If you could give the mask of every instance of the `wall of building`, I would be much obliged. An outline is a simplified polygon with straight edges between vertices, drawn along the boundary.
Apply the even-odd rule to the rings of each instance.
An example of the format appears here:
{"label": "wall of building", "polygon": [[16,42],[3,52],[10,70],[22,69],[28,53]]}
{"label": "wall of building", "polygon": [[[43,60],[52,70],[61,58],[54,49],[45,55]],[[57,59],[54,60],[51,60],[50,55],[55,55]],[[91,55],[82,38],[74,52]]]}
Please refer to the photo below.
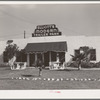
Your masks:
{"label": "wall of building", "polygon": [[75,49],[79,49],[80,46],[84,46],[85,45],[84,42],[84,36],[68,36],[70,37],[66,37],[67,44],[68,50],[67,54],[66,55],[66,62],[68,62],[72,57],[71,58],[70,54],[73,55],[74,55],[74,51]]}
{"label": "wall of building", "polygon": [[95,50],[96,48],[96,60],[97,62],[100,61],[100,36],[95,36],[91,37],[86,37],[86,45],[94,48]]}
{"label": "wall of building", "polygon": [[[49,36],[45,37],[32,37],[24,39],[13,39],[13,42],[18,45],[19,49],[21,49],[26,48],[24,47],[28,44],[26,43],[32,43],[47,42],[56,42],[63,41],[67,41],[67,45],[68,51],[66,53],[66,61],[69,61],[71,57],[70,54],[73,55],[74,55],[74,50],[76,49],[80,49],[78,48],[82,46],[86,46],[93,47],[95,50],[96,48],[96,61],[100,61],[100,55],[99,57],[100,53],[100,43],[99,45],[100,41],[100,36],[94,37],[95,36],[91,37],[79,36]],[[3,62],[3,56],[2,54],[5,49],[6,45],[6,42],[8,41],[0,41],[0,64],[4,63]]]}
{"label": "wall of building", "polygon": [[0,41],[0,64],[3,64],[4,63],[3,58],[3,51],[5,50],[6,46],[6,41]]}

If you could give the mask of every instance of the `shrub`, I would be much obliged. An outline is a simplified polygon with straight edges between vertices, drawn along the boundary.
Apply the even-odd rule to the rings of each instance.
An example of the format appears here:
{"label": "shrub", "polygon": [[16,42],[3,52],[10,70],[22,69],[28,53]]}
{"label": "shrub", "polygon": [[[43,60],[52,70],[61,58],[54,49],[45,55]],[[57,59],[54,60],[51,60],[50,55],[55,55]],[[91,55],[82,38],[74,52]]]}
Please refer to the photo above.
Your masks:
{"label": "shrub", "polygon": [[76,67],[74,68],[78,67],[78,63],[79,62],[75,61],[69,65],[71,66],[69,67]]}
{"label": "shrub", "polygon": [[[95,63],[83,61],[81,63],[81,67],[84,68],[100,68],[100,61],[99,63]],[[69,66],[69,67],[73,67],[78,68],[78,61],[72,61]]]}
{"label": "shrub", "polygon": [[82,62],[81,67],[84,68],[95,68],[96,66],[96,64],[91,62]]}
{"label": "shrub", "polygon": [[100,61],[96,63],[96,68],[100,68]]}
{"label": "shrub", "polygon": [[0,67],[8,67],[10,66],[6,63],[2,64],[0,64]]}

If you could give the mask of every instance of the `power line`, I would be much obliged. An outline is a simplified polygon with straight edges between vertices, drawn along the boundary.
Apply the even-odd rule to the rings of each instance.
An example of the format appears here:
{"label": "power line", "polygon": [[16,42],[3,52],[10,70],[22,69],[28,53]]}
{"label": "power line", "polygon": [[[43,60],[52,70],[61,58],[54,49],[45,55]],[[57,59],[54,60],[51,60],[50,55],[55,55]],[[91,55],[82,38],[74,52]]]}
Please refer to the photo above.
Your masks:
{"label": "power line", "polygon": [[28,21],[28,20],[22,18],[11,14],[1,9],[0,10],[2,13],[14,18],[15,19],[20,20],[26,22],[30,24],[34,24],[33,23]]}
{"label": "power line", "polygon": [[[12,13],[9,13],[4,10],[0,9],[0,13],[1,11],[2,13],[7,15],[8,16],[12,17],[17,20],[24,21],[25,22],[33,25],[33,23],[28,21],[28,20],[22,18],[11,14]],[[0,36],[0,39],[2,37],[7,38],[5,37],[10,37],[20,35],[24,35],[22,34],[16,34],[12,35]],[[71,31],[75,33],[80,33],[78,32],[77,32],[71,29],[67,28],[66,29]]]}
{"label": "power line", "polygon": [[[16,34],[10,35],[12,34],[1,37],[0,35],[0,39],[10,38],[11,36],[11,38],[14,37],[21,37],[21,35],[23,39],[23,33],[19,33],[21,34]],[[32,36],[30,34],[27,34],[28,37],[29,35]],[[25,37],[26,39],[26,36]]]}
{"label": "power line", "polygon": [[1,37],[0,36],[0,40],[10,39],[14,38],[12,39],[17,38],[23,38],[23,34],[18,35],[20,34],[15,34],[17,35],[12,35]]}
{"label": "power line", "polygon": [[[0,12],[2,12],[2,13],[7,15],[8,16],[15,18],[14,19],[26,22],[30,24],[34,24],[31,22],[30,22],[27,20],[19,17],[11,14],[1,9],[0,8]],[[13,34],[9,35],[3,36],[5,35],[0,36],[0,38],[4,38],[2,37],[6,38],[9,37],[14,37],[20,35],[24,35],[22,34],[14,34],[12,35]],[[7,34],[8,34],[8,33],[7,32]]]}
{"label": "power line", "polygon": [[18,33],[20,34],[15,34],[11,35],[13,34],[7,35],[3,36],[5,35],[0,36],[1,37],[7,37],[12,36],[23,35],[22,33]]}

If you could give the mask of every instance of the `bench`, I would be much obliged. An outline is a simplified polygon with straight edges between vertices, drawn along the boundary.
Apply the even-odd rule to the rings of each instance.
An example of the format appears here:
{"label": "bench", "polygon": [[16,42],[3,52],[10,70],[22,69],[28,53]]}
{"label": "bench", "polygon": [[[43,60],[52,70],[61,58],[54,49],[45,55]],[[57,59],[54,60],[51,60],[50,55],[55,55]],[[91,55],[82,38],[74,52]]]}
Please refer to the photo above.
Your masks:
{"label": "bench", "polygon": [[26,69],[26,64],[28,63],[24,62],[15,62],[14,65],[14,70]]}
{"label": "bench", "polygon": [[63,65],[61,65],[61,62],[51,62],[51,64],[49,68],[51,70],[55,70],[64,69]]}

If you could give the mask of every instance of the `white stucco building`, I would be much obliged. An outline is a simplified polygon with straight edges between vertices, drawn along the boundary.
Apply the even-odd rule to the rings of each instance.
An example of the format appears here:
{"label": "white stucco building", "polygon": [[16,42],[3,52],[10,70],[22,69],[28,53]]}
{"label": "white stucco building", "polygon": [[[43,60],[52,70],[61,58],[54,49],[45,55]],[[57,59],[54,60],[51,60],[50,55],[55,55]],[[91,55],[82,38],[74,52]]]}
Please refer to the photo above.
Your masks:
{"label": "white stucco building", "polygon": [[[56,61],[57,59],[56,60],[57,53],[61,52],[61,58],[62,56],[64,57],[64,61],[69,61],[71,57],[70,54],[73,55],[74,55],[75,51],[76,50],[83,46],[87,46],[91,47],[96,50],[95,51],[96,58],[97,59],[93,60],[97,62],[100,61],[100,36],[92,36],[94,37],[87,36],[89,37],[83,36],[65,36],[61,35],[63,36],[54,36],[38,37],[32,37],[24,39],[13,39],[13,43],[18,44],[16,45],[20,48],[18,49],[27,49],[25,54],[27,55],[27,59],[26,61],[28,65],[28,66],[32,66],[32,65],[37,58],[35,57],[38,57],[34,54],[37,54],[39,56],[38,54],[41,54],[45,62],[47,62],[46,65],[49,65],[51,61]],[[0,41],[0,64],[3,64],[4,63],[3,56],[3,51],[5,50],[6,44],[7,41]],[[63,47],[58,47],[57,48],[57,50],[55,52],[56,47],[54,47],[55,46],[58,46],[56,45],[60,46],[63,45]],[[49,47],[47,46],[45,48],[45,45],[50,45]],[[58,45],[58,43],[64,43],[62,44]],[[52,47],[53,43],[54,45],[53,48]],[[34,48],[31,47],[34,46]],[[64,47],[65,45],[67,47]],[[59,48],[61,49],[59,50],[58,50]],[[52,54],[50,53],[51,51],[52,53]],[[42,49],[43,51],[40,50]],[[36,50],[38,51],[33,51]],[[44,45],[42,45],[43,43]],[[31,49],[28,49],[29,48]],[[36,48],[38,49],[35,49]],[[48,48],[50,49],[47,49]]]}
{"label": "white stucco building", "polygon": [[[49,66],[53,62],[59,61],[63,63],[63,62],[67,62],[69,61],[71,57],[70,54],[73,55],[75,55],[75,53],[80,47],[87,46],[92,48],[92,54],[94,57],[91,61],[99,62],[100,60],[100,42],[100,36],[65,36],[62,34],[61,33],[56,26],[57,25],[51,24],[53,25],[43,25],[37,26],[34,32],[33,34],[32,32],[32,37],[23,39],[13,39],[13,43],[17,44],[20,50],[23,49],[25,50],[24,59],[25,62],[27,62],[27,65],[30,66],[34,66],[34,64],[38,58],[42,60],[43,61],[45,66]],[[1,64],[5,63],[3,53],[5,49],[7,44],[5,43],[8,41],[0,41],[0,64]]]}

